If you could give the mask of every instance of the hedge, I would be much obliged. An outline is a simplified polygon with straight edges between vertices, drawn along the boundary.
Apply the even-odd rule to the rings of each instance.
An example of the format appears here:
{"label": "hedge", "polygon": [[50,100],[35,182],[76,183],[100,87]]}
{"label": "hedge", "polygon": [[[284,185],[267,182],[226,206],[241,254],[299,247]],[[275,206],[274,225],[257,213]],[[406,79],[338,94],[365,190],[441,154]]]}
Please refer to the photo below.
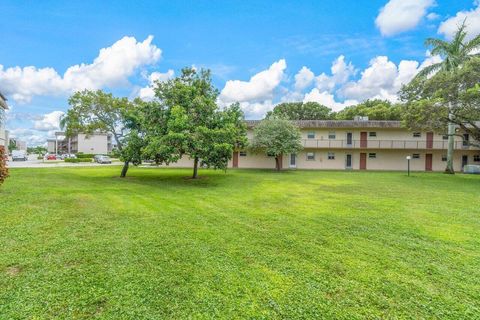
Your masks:
{"label": "hedge", "polygon": [[67,158],[63,161],[73,163],[88,162],[92,162],[92,158]]}
{"label": "hedge", "polygon": [[90,158],[90,159],[94,157],[96,155],[92,154],[86,154],[82,153],[78,153],[76,154],[77,158]]}

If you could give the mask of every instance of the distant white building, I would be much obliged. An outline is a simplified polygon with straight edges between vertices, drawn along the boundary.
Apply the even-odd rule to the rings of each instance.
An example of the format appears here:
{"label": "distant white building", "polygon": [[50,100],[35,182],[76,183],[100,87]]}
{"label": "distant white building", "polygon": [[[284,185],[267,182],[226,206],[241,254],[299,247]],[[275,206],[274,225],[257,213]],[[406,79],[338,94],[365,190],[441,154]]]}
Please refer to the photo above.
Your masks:
{"label": "distant white building", "polygon": [[86,134],[80,133],[67,138],[64,132],[55,132],[55,138],[47,139],[47,149],[49,153],[62,154],[66,153],[73,154],[79,153],[92,154],[109,154],[112,150],[112,138],[110,134],[104,133],[96,133],[88,135]]}
{"label": "distant white building", "polygon": [[8,135],[5,129],[6,116],[5,115],[6,111],[8,108],[7,102],[6,104],[7,99],[0,92],[0,146],[3,146],[8,147]]}

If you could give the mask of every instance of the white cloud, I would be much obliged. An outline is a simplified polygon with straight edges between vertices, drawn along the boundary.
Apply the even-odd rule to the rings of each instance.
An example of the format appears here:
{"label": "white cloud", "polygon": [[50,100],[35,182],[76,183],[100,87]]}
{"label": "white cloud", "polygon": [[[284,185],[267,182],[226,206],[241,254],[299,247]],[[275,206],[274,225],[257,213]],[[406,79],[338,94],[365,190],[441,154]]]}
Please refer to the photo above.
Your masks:
{"label": "white cloud", "polygon": [[342,55],[333,61],[331,68],[331,74],[333,75],[329,76],[324,73],[320,74],[316,79],[316,86],[319,90],[324,91],[330,91],[334,90],[336,86],[345,83],[349,78],[355,74],[355,69],[351,62],[347,64],[345,61],[345,57]]}
{"label": "white cloud", "polygon": [[338,111],[342,109],[347,106],[358,104],[358,101],[354,100],[347,100],[342,103],[336,101],[334,95],[326,91],[321,92],[318,88],[314,88],[308,93],[304,96],[303,102],[316,102],[323,105],[328,107],[335,111]]}
{"label": "white cloud", "polygon": [[257,102],[272,99],[275,90],[283,79],[285,70],[287,66],[285,60],[281,59],[273,64],[266,70],[260,72],[251,77],[249,81],[231,80],[227,81],[220,95],[219,100],[224,103],[239,102]]}
{"label": "white cloud", "polygon": [[311,84],[315,77],[314,73],[308,68],[304,65],[295,76],[295,89],[296,91],[300,91],[306,88],[307,87]]}
{"label": "white cloud", "polygon": [[380,12],[375,21],[376,25],[384,36],[390,36],[413,29],[419,24],[421,20],[427,13],[427,9],[435,4],[435,0],[390,0],[385,6],[381,8]]}
{"label": "white cloud", "polygon": [[444,35],[448,40],[452,39],[459,26],[465,21],[467,26],[466,30],[467,32],[467,40],[471,39],[480,33],[480,2],[475,0],[474,4],[478,7],[472,9],[468,11],[460,11],[454,16],[441,23],[438,29],[438,33]]}
{"label": "white cloud", "polygon": [[264,100],[266,101],[258,102],[240,102],[240,106],[243,111],[248,119],[261,119],[268,111],[273,110],[275,104],[272,103],[272,100]]}
{"label": "white cloud", "polygon": [[140,89],[138,95],[141,99],[148,101],[152,100],[155,96],[153,88],[155,84],[156,81],[162,82],[173,78],[174,76],[174,71],[171,69],[164,73],[156,72],[151,73],[149,77],[148,78],[149,82],[148,86]]}
{"label": "white cloud", "polygon": [[61,117],[65,114],[63,111],[53,111],[53,112],[43,115],[42,119],[36,120],[34,121],[33,128],[36,130],[42,131],[46,131],[59,130],[60,128],[60,121]]}
{"label": "white cloud", "polygon": [[58,72],[52,68],[37,68],[33,66],[6,68],[0,64],[0,86],[5,94],[12,97],[16,101],[22,103],[29,102],[33,96],[42,95],[53,95],[66,94],[76,90],[101,88],[127,84],[129,76],[133,75],[136,70],[142,66],[152,64],[158,61],[161,55],[161,50],[152,44],[153,36],[149,36],[143,42],[139,42],[133,37],[125,37],[119,40],[109,47],[101,49],[98,55],[91,64],[82,64],[70,66],[61,77]]}
{"label": "white cloud", "polygon": [[429,13],[426,17],[429,21],[433,21],[439,19],[441,16],[439,14],[432,12],[433,13]]}
{"label": "white cloud", "polygon": [[397,65],[391,61],[385,56],[379,56],[371,60],[369,67],[364,70],[361,74],[361,78],[357,81],[351,81],[345,84],[340,90],[341,95],[349,99],[353,99],[361,101],[374,98],[385,99],[392,101],[398,101],[397,94],[403,84],[410,82],[419,71],[430,65],[441,61],[440,56],[431,56],[428,51],[426,58],[421,64],[417,61],[403,60]]}
{"label": "white cloud", "polygon": [[25,141],[28,147],[40,145],[44,145],[46,142],[47,136],[46,138],[45,132],[43,132],[35,130],[23,128],[16,128],[12,130],[9,130],[10,137],[18,139],[22,141]]}

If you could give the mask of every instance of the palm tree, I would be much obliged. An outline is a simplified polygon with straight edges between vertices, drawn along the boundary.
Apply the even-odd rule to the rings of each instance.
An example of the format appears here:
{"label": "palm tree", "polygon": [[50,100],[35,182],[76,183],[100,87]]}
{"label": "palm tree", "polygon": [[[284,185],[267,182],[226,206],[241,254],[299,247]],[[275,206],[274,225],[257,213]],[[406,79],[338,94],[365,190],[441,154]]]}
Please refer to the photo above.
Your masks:
{"label": "palm tree", "polygon": [[[458,29],[453,38],[450,42],[434,38],[426,38],[425,45],[433,48],[431,51],[432,55],[438,55],[442,57],[442,61],[424,68],[416,77],[420,77],[425,78],[434,73],[439,72],[454,72],[460,68],[464,63],[476,56],[480,56],[480,34],[475,37],[471,40],[465,41],[467,34],[465,21]],[[451,120],[448,125],[448,145],[446,173],[454,173],[453,164],[454,136],[455,134],[455,125]],[[453,107],[452,102],[449,102],[449,119],[453,118],[452,109]]]}

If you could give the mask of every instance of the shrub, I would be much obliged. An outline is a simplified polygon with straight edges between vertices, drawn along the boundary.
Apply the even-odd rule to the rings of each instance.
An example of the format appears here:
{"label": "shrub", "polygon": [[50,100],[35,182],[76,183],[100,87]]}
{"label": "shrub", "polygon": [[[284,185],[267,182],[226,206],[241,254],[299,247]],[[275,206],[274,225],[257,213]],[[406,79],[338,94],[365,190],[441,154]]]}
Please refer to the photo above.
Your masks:
{"label": "shrub", "polygon": [[4,146],[0,146],[0,186],[4,181],[9,175],[6,161],[7,157]]}
{"label": "shrub", "polygon": [[92,162],[92,158],[67,158],[63,161],[67,162],[72,163],[89,162]]}
{"label": "shrub", "polygon": [[79,153],[75,156],[77,156],[77,158],[90,158],[90,159],[94,157],[94,154],[89,154]]}

